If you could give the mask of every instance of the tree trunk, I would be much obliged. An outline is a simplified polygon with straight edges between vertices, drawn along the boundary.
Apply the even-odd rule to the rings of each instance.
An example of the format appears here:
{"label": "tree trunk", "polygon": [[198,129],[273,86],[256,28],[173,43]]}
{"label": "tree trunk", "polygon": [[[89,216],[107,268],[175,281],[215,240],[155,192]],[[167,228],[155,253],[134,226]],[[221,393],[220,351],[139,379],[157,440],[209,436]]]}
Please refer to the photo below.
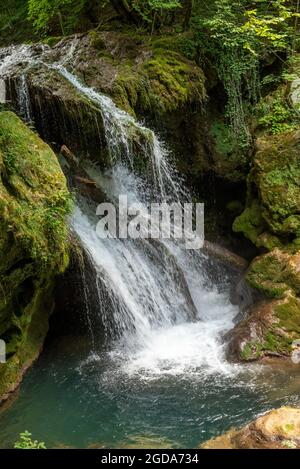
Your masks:
{"label": "tree trunk", "polygon": [[183,27],[184,31],[185,31],[189,30],[191,14],[192,14],[193,2],[193,0],[185,0],[184,3],[184,18]]}

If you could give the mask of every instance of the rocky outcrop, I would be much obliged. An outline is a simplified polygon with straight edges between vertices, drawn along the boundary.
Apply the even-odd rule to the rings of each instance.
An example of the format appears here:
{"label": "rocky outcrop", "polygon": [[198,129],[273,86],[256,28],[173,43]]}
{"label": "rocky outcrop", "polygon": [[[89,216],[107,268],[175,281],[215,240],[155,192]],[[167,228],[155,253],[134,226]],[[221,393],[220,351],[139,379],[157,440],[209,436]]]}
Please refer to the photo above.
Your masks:
{"label": "rocky outcrop", "polygon": [[231,430],[223,435],[208,441],[201,445],[202,449],[300,449],[300,409],[288,407],[283,407],[267,413],[243,428],[239,430]]}
{"label": "rocky outcrop", "polygon": [[[108,152],[102,117],[99,107],[80,93],[65,79],[56,71],[40,65],[28,71],[25,77],[20,76],[18,69],[14,70],[6,80],[7,88],[7,100],[13,103],[21,116],[33,122],[36,129],[43,139],[51,144],[58,150],[62,145],[66,145],[80,158],[87,158],[96,161],[103,166],[109,165]],[[26,80],[26,84],[22,84],[22,80]]]}
{"label": "rocky outcrop", "polygon": [[294,250],[300,245],[300,217],[299,213],[300,199],[300,162],[299,158],[300,144],[300,129],[288,133],[271,136],[265,136],[257,140],[257,151],[253,161],[253,166],[248,177],[248,194],[246,208],[242,215],[236,219],[233,228],[235,232],[241,232],[258,247],[263,247],[269,250],[276,246],[280,246]]}
{"label": "rocky outcrop", "polygon": [[299,159],[300,143],[300,130],[278,135],[261,137],[257,143],[257,152],[254,158],[253,167],[248,177],[248,194],[247,205],[243,213],[235,220],[233,228],[236,232],[241,232],[253,242],[263,253],[252,261],[246,274],[246,279],[249,284],[263,295],[264,299],[253,307],[246,318],[228,334],[230,358],[236,360],[254,360],[270,356],[288,357],[293,355],[300,336],[300,222],[300,163]]}
{"label": "rocky outcrop", "polygon": [[[45,140],[58,146],[66,145],[78,156],[90,158],[104,166],[109,166],[107,143],[100,106],[80,92],[60,74],[58,69],[52,68],[46,64],[60,64],[73,72],[83,84],[110,97],[119,108],[140,119],[148,118],[154,126],[162,127],[168,132],[179,153],[189,153],[183,142],[183,134],[190,134],[189,142],[192,146],[191,125],[195,126],[195,116],[206,99],[205,80],[203,72],[195,63],[184,56],[179,37],[172,36],[169,41],[147,38],[129,30],[128,32],[107,31],[103,32],[92,31],[88,33],[65,38],[52,47],[37,45],[29,48],[29,54],[22,49],[16,53],[17,59],[5,74],[7,83],[8,100],[14,103],[21,114],[24,106],[24,92],[28,93],[29,107],[36,128]],[[140,135],[133,137],[137,142],[137,147],[142,144]]]}
{"label": "rocky outcrop", "polygon": [[0,332],[0,337],[6,344],[6,363],[0,365],[0,400],[5,398],[18,384],[24,372],[39,353],[48,329],[48,319],[53,307],[52,290],[55,276],[64,271],[68,263],[67,227],[65,217],[71,208],[71,201],[66,182],[55,155],[50,148],[15,115],[10,112],[0,112],[0,119]]}

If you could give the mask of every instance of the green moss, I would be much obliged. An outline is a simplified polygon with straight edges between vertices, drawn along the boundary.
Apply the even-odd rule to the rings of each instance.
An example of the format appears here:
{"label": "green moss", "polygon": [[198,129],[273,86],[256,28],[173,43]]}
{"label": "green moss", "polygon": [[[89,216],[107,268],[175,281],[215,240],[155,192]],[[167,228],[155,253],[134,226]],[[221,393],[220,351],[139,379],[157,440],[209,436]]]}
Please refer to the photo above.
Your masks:
{"label": "green moss", "polygon": [[[156,39],[153,43],[143,44],[143,39],[134,38],[134,52],[131,60],[128,48],[131,42],[126,47],[128,60],[113,64],[119,70],[113,85],[112,95],[117,104],[131,114],[140,114],[161,115],[180,110],[192,103],[202,104],[206,97],[204,73],[193,62],[187,60],[176,45],[176,39],[174,35],[170,40],[165,38]],[[137,59],[135,55],[140,46],[140,53],[144,60]]]}
{"label": "green moss", "polygon": [[275,353],[281,355],[289,355],[292,349],[291,347],[292,343],[292,339],[290,337],[286,337],[283,335],[279,334],[272,330],[269,330],[266,335],[265,337],[265,341],[262,345],[262,349],[265,355],[266,354]]}
{"label": "green moss", "polygon": [[296,295],[300,295],[300,279],[297,268],[295,266],[298,262],[298,254],[294,257],[289,253],[275,249],[270,253],[256,258],[251,264],[248,270],[246,277],[251,286],[261,291],[269,297],[272,298],[282,298],[286,295],[287,291],[291,291]]}
{"label": "green moss", "polygon": [[292,341],[291,337],[285,336],[277,331],[275,326],[267,330],[263,336],[260,340],[255,340],[245,343],[243,349],[240,354],[240,358],[244,361],[249,361],[258,360],[265,356],[272,355],[288,356],[292,350]]}
{"label": "green moss", "polygon": [[255,244],[258,237],[264,230],[265,226],[264,220],[262,216],[261,209],[259,202],[260,201],[254,200],[251,206],[247,207],[244,211],[239,217],[235,219],[233,226],[233,231],[237,233],[242,233]]}
{"label": "green moss", "polygon": [[276,135],[294,130],[299,124],[299,116],[295,110],[290,107],[286,99],[286,86],[280,86],[273,94],[263,98],[257,106],[256,111],[258,115],[258,122],[260,127],[271,134]]}
{"label": "green moss", "polygon": [[106,48],[105,42],[102,35],[98,34],[97,31],[93,30],[89,32],[90,43],[91,47],[96,48],[94,49],[102,50]]}
{"label": "green moss", "polygon": [[[235,221],[233,227],[234,231],[244,233],[256,246],[270,249],[282,245],[288,250],[294,249],[300,236],[300,218],[299,214],[300,198],[300,162],[299,158],[300,144],[300,136],[298,132],[290,132],[279,136],[265,137],[259,141],[259,148],[254,159],[253,167],[248,177],[248,193],[246,210]],[[267,233],[262,236],[262,232]]]}
{"label": "green moss", "polygon": [[52,150],[45,144],[14,115],[9,112],[5,112],[1,114],[0,131],[0,169],[4,185],[0,189],[0,209],[2,213],[1,225],[9,224],[9,231],[14,235],[18,232],[18,241],[27,252],[30,258],[56,265],[60,263],[57,251],[57,246],[63,243],[66,236],[66,226],[64,220],[65,215],[71,210],[71,199],[61,174],[60,168],[54,157]]}
{"label": "green moss", "polygon": [[197,49],[196,42],[193,38],[193,35],[189,32],[184,33],[180,33],[175,35],[164,36],[156,38],[151,41],[151,46],[153,50],[159,49],[163,49],[179,53],[180,54],[190,60],[194,60],[197,53]]}
{"label": "green moss", "polygon": [[50,46],[50,47],[54,47],[62,38],[63,40],[63,36],[49,36],[45,38],[43,38],[41,42]]}
{"label": "green moss", "polygon": [[265,294],[270,298],[283,298],[285,292],[288,288],[287,284],[283,280],[282,275],[284,267],[280,261],[274,256],[270,255],[266,255],[257,258],[252,262],[247,273],[246,278],[249,283],[252,287],[257,289],[261,291]]}
{"label": "green moss", "polygon": [[280,321],[279,325],[286,331],[296,333],[300,337],[300,304],[298,299],[294,297],[290,297],[286,302],[279,305],[275,309],[276,315]]}
{"label": "green moss", "polygon": [[41,347],[48,328],[48,320],[52,307],[52,290],[54,277],[65,270],[68,263],[68,234],[66,218],[72,207],[71,197],[67,189],[66,182],[55,156],[51,149],[15,115],[10,112],[0,112],[0,119],[0,330],[0,338],[6,341],[8,360],[6,364],[0,365],[0,397],[15,387],[23,371],[37,355]]}
{"label": "green moss", "polygon": [[221,154],[228,157],[233,153],[235,149],[234,140],[232,135],[232,131],[228,125],[222,122],[214,122],[211,129],[211,134],[215,141],[216,146],[216,150]]}
{"label": "green moss", "polygon": [[250,342],[245,344],[241,352],[241,359],[244,361],[248,361],[253,360],[258,358],[257,353],[257,344],[253,342]]}
{"label": "green moss", "polygon": [[167,55],[165,49],[156,49],[153,54],[153,58],[146,62],[143,67],[147,74],[150,81],[151,90],[157,101],[158,105],[163,112],[169,112],[181,108],[193,100],[198,96],[198,101],[201,101],[205,95],[204,82],[204,76],[201,77],[198,71],[194,70],[190,63],[185,62],[179,54],[169,51]]}

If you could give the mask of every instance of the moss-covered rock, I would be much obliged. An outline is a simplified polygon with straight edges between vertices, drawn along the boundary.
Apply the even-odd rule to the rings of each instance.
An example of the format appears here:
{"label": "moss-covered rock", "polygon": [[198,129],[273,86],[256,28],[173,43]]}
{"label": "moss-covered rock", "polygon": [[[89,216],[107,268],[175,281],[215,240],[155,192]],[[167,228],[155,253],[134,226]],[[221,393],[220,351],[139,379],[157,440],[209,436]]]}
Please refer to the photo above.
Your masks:
{"label": "moss-covered rock", "polygon": [[300,339],[300,299],[290,293],[282,299],[278,300],[266,301],[256,305],[249,312],[249,317],[241,322],[231,331],[227,334],[226,338],[228,341],[228,355],[231,360],[236,361],[253,361],[269,357],[290,357],[293,353],[296,342]]}
{"label": "moss-covered rock", "polygon": [[67,227],[65,218],[72,205],[66,182],[55,155],[50,148],[15,115],[10,112],[0,112],[0,338],[6,342],[7,362],[0,365],[0,400],[17,386],[23,373],[39,353],[48,329],[48,319],[53,306],[52,289],[55,276],[64,271],[68,263]]}
{"label": "moss-covered rock", "polygon": [[288,407],[282,407],[271,411],[258,418],[241,429],[236,430],[232,429],[223,435],[208,441],[201,445],[202,449],[300,449],[300,409]]}
{"label": "moss-covered rock", "polygon": [[248,361],[257,360],[269,356],[290,357],[294,350],[293,345],[300,337],[300,253],[292,254],[276,248],[270,252],[254,259],[250,265],[245,278],[251,286],[262,294],[263,299],[248,312],[248,316],[227,334],[228,346],[228,355],[231,360]]}
{"label": "moss-covered rock", "polygon": [[299,214],[300,198],[300,161],[299,157],[300,145],[300,130],[279,135],[262,137],[257,142],[257,151],[253,161],[253,166],[248,178],[248,196],[246,208],[242,215],[236,219],[233,228],[235,232],[241,232],[259,247],[264,246],[264,238],[260,234],[267,232],[282,240],[286,244],[290,244],[300,236],[300,218]]}
{"label": "moss-covered rock", "polygon": [[259,248],[268,252],[255,258],[250,265],[246,275],[247,282],[264,296],[265,301],[255,306],[244,321],[235,327],[228,336],[229,342],[229,354],[231,358],[247,361],[258,359],[271,355],[290,356],[293,352],[292,343],[300,337],[299,323],[300,319],[300,252],[299,248],[300,220],[299,214],[300,198],[300,130],[273,136],[267,135],[257,140],[257,151],[254,157],[253,166],[248,178],[248,195],[246,209],[235,221],[233,227],[234,231],[241,232]]}
{"label": "moss-covered rock", "polygon": [[[154,39],[128,29],[128,32],[114,32],[110,31],[100,32],[93,31],[82,37],[76,54],[75,67],[77,73],[81,74],[87,84],[111,96],[120,107],[132,114],[144,117],[144,113],[158,117],[174,112],[188,111],[188,105],[201,105],[206,97],[204,72],[194,63],[185,56],[180,40],[180,34]],[[57,45],[57,49],[65,45],[67,40]]]}
{"label": "moss-covered rock", "polygon": [[[56,71],[40,66],[31,70],[26,76],[26,83],[31,117],[38,132],[44,140],[51,143],[58,151],[63,144],[71,149],[79,158],[90,158],[105,166],[109,164],[108,152],[101,111],[97,105],[80,93],[64,78]],[[7,99],[15,104],[16,109],[22,114],[22,105],[19,101],[20,80],[19,69],[15,69],[7,80]]]}
{"label": "moss-covered rock", "polygon": [[260,256],[254,259],[249,268],[246,277],[251,286],[262,292],[269,298],[283,298],[289,290],[295,295],[300,295],[300,277],[299,273],[300,265],[300,251],[294,255],[276,248],[269,253]]}

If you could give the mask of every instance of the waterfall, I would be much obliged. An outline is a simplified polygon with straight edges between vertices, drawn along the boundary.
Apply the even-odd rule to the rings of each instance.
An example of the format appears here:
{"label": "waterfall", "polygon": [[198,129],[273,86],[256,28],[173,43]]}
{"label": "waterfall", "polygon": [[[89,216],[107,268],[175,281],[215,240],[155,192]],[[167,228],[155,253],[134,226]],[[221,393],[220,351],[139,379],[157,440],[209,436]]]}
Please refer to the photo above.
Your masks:
{"label": "waterfall", "polygon": [[[92,306],[93,312],[101,318],[110,341],[110,352],[115,359],[121,361],[128,373],[147,369],[155,373],[165,372],[178,373],[204,366],[211,370],[224,369],[225,365],[221,334],[232,327],[234,318],[238,312],[229,302],[226,292],[220,292],[215,284],[207,286],[203,270],[204,256],[200,251],[187,251],[183,243],[173,239],[165,240],[100,239],[96,232],[95,207],[79,202],[72,219],[72,227],[80,240],[95,269],[97,300]],[[153,131],[138,122],[130,115],[117,107],[111,99],[84,84],[60,62],[51,63],[41,54],[30,53],[28,49],[21,49],[23,57],[6,56],[0,68],[0,77],[8,73],[15,63],[25,61],[26,67],[37,63],[55,70],[79,92],[93,102],[101,112],[112,168],[103,174],[94,166],[86,164],[86,170],[108,195],[109,200],[116,201],[119,195],[126,194],[131,201],[144,202],[192,200],[170,161],[168,150]],[[21,112],[26,120],[31,118],[24,69],[20,78],[18,94]],[[142,153],[142,157],[149,162],[150,174],[138,175],[134,170],[134,160],[137,156],[134,142],[136,137],[140,143],[138,151]],[[90,314],[91,306],[86,313]]]}
{"label": "waterfall", "polygon": [[[167,159],[168,151],[159,141],[154,132],[138,123],[135,119],[126,112],[118,108],[110,98],[83,84],[75,75],[71,73],[61,64],[56,64],[49,67],[54,68],[80,92],[92,101],[99,106],[103,120],[104,128],[110,156],[112,163],[116,163],[123,160],[133,168],[133,161],[135,156],[135,152],[133,143],[136,136],[140,136],[142,141],[141,150],[144,154],[145,158],[151,161],[152,169],[152,180],[158,193],[165,199],[170,192],[173,196],[179,192],[183,193],[183,188],[178,185],[176,179],[171,176],[171,169]],[[176,173],[175,168],[172,168],[172,171]]]}
{"label": "waterfall", "polygon": [[31,107],[30,102],[30,98],[28,84],[26,80],[26,77],[23,73],[19,78],[19,82],[17,90],[18,104],[20,114],[27,123],[29,123],[33,120],[32,117]]}
{"label": "waterfall", "polygon": [[[146,370],[156,373],[165,372],[176,373],[205,366],[212,370],[226,368],[220,334],[233,326],[232,320],[238,312],[229,302],[225,295],[217,291],[216,287],[204,288],[203,255],[198,251],[188,252],[183,244],[173,239],[166,241],[99,239],[95,230],[95,219],[77,207],[73,220],[73,227],[91,257],[97,273],[98,311],[111,333],[112,327],[118,339],[113,343],[113,359],[126,357],[126,372]],[[182,184],[176,170],[168,160],[168,151],[153,132],[140,124],[125,112],[117,108],[111,99],[82,84],[75,76],[62,67],[58,67],[61,74],[81,92],[99,105],[102,113],[107,141],[115,164],[112,170],[105,175],[100,175],[94,167],[84,167],[90,175],[103,188],[112,200],[117,200],[118,195],[126,194],[130,200],[136,202],[148,200],[149,193],[159,200],[177,200],[188,198],[188,193]],[[132,170],[133,147],[131,141],[131,132],[149,135],[148,144],[144,146],[144,151],[151,162],[152,174],[146,179],[138,176]],[[156,191],[150,190],[156,182]]]}

